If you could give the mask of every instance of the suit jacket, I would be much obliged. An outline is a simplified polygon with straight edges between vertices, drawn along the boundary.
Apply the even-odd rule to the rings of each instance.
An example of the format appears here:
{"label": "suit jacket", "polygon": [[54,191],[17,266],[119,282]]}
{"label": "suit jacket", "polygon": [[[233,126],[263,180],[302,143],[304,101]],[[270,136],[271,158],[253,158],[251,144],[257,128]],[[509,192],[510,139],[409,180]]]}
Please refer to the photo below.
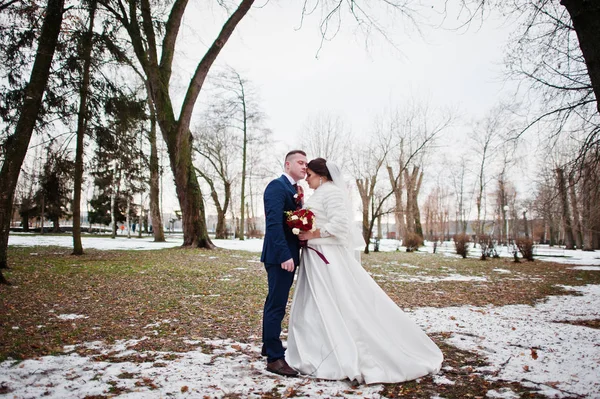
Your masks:
{"label": "suit jacket", "polygon": [[266,222],[263,248],[261,256],[261,262],[272,264],[279,264],[291,258],[293,259],[295,265],[299,265],[299,241],[297,236],[293,234],[291,230],[287,225],[285,211],[291,211],[296,210],[296,200],[294,197],[296,191],[284,174],[282,176],[270,182],[267,186],[264,193],[264,209]]}

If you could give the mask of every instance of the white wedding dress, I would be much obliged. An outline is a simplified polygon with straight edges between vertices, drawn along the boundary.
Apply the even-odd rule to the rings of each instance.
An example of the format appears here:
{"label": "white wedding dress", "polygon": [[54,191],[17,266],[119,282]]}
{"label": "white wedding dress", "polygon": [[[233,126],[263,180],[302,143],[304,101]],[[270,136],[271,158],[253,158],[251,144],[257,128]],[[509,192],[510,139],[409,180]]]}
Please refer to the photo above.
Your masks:
{"label": "white wedding dress", "polygon": [[338,380],[347,378],[362,383],[392,383],[410,380],[439,371],[443,358],[441,351],[435,344],[387,295],[363,268],[348,245],[351,227],[344,208],[345,192],[329,181],[318,187],[305,205],[314,212],[316,225],[327,237],[309,240],[308,245],[324,255],[329,265],[312,249],[302,249],[301,262],[290,315],[286,359],[290,366],[304,374],[318,378]]}

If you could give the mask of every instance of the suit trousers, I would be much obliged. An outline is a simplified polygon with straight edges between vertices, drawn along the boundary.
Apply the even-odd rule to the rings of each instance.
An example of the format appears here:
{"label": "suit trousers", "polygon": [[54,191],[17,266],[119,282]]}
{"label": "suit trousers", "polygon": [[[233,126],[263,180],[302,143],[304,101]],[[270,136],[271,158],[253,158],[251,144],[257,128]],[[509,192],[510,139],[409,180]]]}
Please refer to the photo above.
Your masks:
{"label": "suit trousers", "polygon": [[289,272],[281,268],[281,264],[273,264],[265,263],[265,267],[268,275],[268,294],[264,304],[263,319],[263,341],[267,354],[267,361],[272,362],[285,357],[285,352],[280,338],[281,330],[281,326],[285,313],[290,291],[294,278],[295,271]]}

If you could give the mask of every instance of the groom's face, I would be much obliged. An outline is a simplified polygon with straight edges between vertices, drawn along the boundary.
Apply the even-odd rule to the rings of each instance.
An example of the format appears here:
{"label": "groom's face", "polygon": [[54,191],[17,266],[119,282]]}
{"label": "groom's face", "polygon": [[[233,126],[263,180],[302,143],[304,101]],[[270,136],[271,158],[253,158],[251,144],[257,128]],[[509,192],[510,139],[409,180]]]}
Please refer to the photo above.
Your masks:
{"label": "groom's face", "polygon": [[290,176],[297,181],[305,178],[306,174],[306,170],[307,160],[306,156],[299,154],[294,154],[289,157],[285,165],[286,173]]}

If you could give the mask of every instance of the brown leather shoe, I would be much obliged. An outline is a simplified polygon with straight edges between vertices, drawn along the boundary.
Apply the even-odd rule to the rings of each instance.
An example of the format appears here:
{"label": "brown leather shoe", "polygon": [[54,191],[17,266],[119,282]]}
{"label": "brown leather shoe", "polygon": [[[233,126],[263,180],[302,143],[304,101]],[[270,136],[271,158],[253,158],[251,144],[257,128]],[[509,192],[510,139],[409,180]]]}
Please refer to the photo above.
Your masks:
{"label": "brown leather shoe", "polygon": [[277,374],[290,377],[294,377],[298,375],[298,372],[291,368],[283,358],[267,364],[267,371]]}

